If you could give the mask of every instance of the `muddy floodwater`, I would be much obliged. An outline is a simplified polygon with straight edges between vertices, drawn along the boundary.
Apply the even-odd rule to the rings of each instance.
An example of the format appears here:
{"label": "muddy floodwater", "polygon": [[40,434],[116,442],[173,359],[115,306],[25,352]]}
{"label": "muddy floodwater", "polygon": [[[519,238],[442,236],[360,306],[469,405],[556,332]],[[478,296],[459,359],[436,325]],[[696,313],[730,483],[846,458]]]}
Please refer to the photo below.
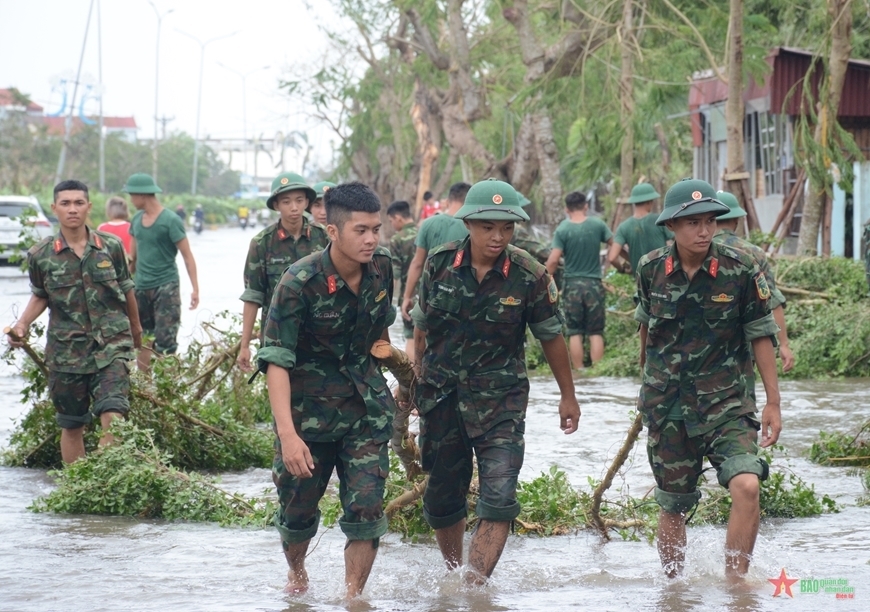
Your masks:
{"label": "muddy floodwater", "polygon": [[[688,530],[687,572],[674,582],[663,577],[654,545],[613,539],[606,544],[590,532],[550,538],[511,536],[492,580],[484,589],[468,590],[457,574],[445,571],[435,541],[406,542],[392,534],[384,538],[362,602],[354,609],[434,611],[689,610],[870,610],[870,507],[855,506],[863,491],[859,477],[851,469],[822,467],[809,463],[804,456],[819,430],[850,430],[870,418],[870,380],[843,380],[831,382],[782,382],[784,430],[780,441],[789,455],[788,464],[820,493],[831,495],[842,507],[841,512],[808,519],[763,520],[747,587],[736,591],[725,586],[723,566],[724,527],[690,526]],[[320,529],[307,562],[312,585],[309,594],[294,598],[282,593],[287,569],[276,532],[112,517],[35,514],[26,509],[34,499],[52,490],[52,479],[41,470],[0,468],[0,611],[34,610],[227,610],[343,610],[343,537],[339,529]],[[533,378],[528,412],[526,462],[520,478],[528,480],[557,464],[576,487],[586,487],[587,477],[599,478],[624,437],[639,381],[629,379],[577,378],[577,391],[583,414],[578,433],[567,437],[558,430],[558,389],[550,378]],[[199,270],[201,308],[184,312],[180,340],[186,345],[199,322],[225,309],[241,312],[242,266],[251,232],[234,228],[209,231],[190,237]],[[6,445],[15,421],[26,412],[18,397],[23,381],[4,365],[0,371],[0,447]],[[26,277],[11,268],[0,268],[0,324],[9,325],[27,302],[29,289]],[[802,593],[798,581],[791,587],[794,597],[776,596],[771,582],[784,568],[788,578],[848,581],[855,598],[843,600],[830,593]],[[272,489],[269,471],[256,469],[221,476],[224,488],[251,495]],[[621,482],[634,495],[643,496],[653,484],[643,444],[639,444]],[[189,302],[189,285],[180,259],[183,304]]]}

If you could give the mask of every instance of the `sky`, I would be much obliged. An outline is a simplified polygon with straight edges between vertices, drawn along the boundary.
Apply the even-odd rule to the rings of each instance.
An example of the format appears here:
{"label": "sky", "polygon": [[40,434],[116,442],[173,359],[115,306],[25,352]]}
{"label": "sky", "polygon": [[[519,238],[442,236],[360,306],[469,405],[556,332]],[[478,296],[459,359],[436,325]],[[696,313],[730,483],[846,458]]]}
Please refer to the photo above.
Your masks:
{"label": "sky", "polygon": [[[310,0],[310,8],[301,0],[152,0],[161,14],[173,10],[161,20],[158,115],[175,118],[167,124],[167,132],[184,131],[193,135],[196,129],[200,46],[185,33],[203,40],[232,35],[206,44],[199,137],[242,138],[246,116],[248,138],[256,134],[268,138],[297,129],[308,134],[316,162],[326,166],[333,157],[330,142],[336,137],[307,117],[306,109],[279,93],[278,81],[288,70],[313,65],[327,52],[328,41],[318,28],[319,19],[334,19],[325,0]],[[0,87],[17,87],[51,114],[59,111],[64,97],[59,81],[64,76],[73,82],[78,66],[91,0],[0,0]],[[157,15],[148,0],[101,0],[103,111],[106,116],[134,116],[139,128],[138,137],[150,139],[154,133]],[[97,5],[96,1],[84,53],[81,82],[98,84],[99,67]],[[91,89],[85,113],[97,114],[98,105]],[[247,112],[243,113],[242,77],[230,70],[246,74]],[[242,171],[242,155],[234,156],[233,167]],[[268,159],[260,155],[260,164],[268,166]],[[248,156],[249,172],[253,171],[252,157]]]}

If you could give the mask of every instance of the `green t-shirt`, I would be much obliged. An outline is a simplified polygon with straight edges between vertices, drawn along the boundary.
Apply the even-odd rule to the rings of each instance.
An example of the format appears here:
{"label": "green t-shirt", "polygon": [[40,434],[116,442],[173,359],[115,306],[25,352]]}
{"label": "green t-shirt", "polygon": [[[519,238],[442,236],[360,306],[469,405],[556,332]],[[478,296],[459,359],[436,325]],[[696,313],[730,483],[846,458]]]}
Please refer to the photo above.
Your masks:
{"label": "green t-shirt", "polygon": [[415,243],[416,247],[425,249],[427,253],[432,251],[436,247],[449,242],[463,239],[468,235],[468,231],[463,221],[445,213],[440,213],[424,220],[420,228]]}
{"label": "green t-shirt", "polygon": [[593,278],[602,278],[600,254],[601,243],[605,243],[612,238],[612,232],[602,220],[596,217],[590,217],[581,223],[576,223],[567,218],[561,222],[554,233],[552,246],[562,251],[565,263],[564,278],[574,278],[578,277]]}
{"label": "green t-shirt", "polygon": [[175,259],[178,251],[176,244],[186,238],[185,227],[176,213],[164,209],[150,227],[145,227],[142,223],[144,212],[140,211],[132,218],[130,232],[136,241],[136,262],[135,281],[136,289],[151,289],[180,279]]}
{"label": "green t-shirt", "polygon": [[666,227],[655,225],[659,213],[650,213],[641,218],[631,217],[622,222],[619,226],[614,237],[614,242],[623,246],[628,245],[629,257],[632,274],[637,273],[637,264],[642,256],[652,251],[666,246],[666,242],[673,239],[673,235]]}

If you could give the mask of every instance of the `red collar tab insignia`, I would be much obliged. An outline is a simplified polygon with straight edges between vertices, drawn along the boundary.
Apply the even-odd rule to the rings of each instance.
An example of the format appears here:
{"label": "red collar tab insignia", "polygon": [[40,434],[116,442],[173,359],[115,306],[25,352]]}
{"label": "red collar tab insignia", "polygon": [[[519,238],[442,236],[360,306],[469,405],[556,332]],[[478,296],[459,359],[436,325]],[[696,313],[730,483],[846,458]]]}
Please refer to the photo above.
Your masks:
{"label": "red collar tab insignia", "polygon": [[722,303],[728,303],[734,301],[734,296],[731,296],[724,293],[720,293],[719,295],[715,295],[711,297],[713,302]]}
{"label": "red collar tab insignia", "polygon": [[700,191],[694,191],[692,194],[693,201],[694,200],[698,200],[702,199],[703,195]]}
{"label": "red collar tab insignia", "polygon": [[509,258],[509,257],[506,256],[505,261],[502,268],[502,274],[506,277],[507,277],[511,266],[511,262]]}
{"label": "red collar tab insignia", "polygon": [[674,270],[674,263],[673,258],[672,256],[668,256],[665,261],[665,269],[666,275],[670,275]]}
{"label": "red collar tab insignia", "polygon": [[337,283],[335,275],[331,275],[327,278],[327,282],[328,290],[329,294],[334,294],[337,290]]}
{"label": "red collar tab insignia", "polygon": [[716,278],[718,273],[719,263],[717,258],[712,258],[709,268],[709,272],[712,277]]}
{"label": "red collar tab insignia", "polygon": [[280,180],[280,184],[282,185],[286,185],[289,183],[289,179],[285,177],[284,177]]}
{"label": "red collar tab insignia", "polygon": [[464,256],[464,250],[461,250],[456,253],[456,255],[454,259],[453,266],[454,268],[458,268],[462,263]]}
{"label": "red collar tab insignia", "polygon": [[501,204],[503,202],[503,198],[500,194],[496,194],[492,196],[492,202],[497,205]]}
{"label": "red collar tab insignia", "polygon": [[279,228],[277,234],[280,240],[283,240],[287,237],[287,233],[282,229],[284,228]]}
{"label": "red collar tab insignia", "polygon": [[100,237],[98,235],[94,234],[94,240],[95,244],[98,249],[102,249],[103,247],[102,241]]}
{"label": "red collar tab insignia", "polygon": [[63,249],[63,244],[61,240],[57,238],[54,242],[54,253],[57,254]]}

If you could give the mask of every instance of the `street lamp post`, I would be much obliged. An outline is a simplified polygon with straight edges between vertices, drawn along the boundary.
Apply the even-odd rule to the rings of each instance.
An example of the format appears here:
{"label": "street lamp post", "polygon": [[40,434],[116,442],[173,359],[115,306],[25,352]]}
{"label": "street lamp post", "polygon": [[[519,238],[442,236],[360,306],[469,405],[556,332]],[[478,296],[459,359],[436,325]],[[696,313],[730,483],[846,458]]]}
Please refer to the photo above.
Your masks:
{"label": "street lamp post", "polygon": [[181,34],[190,38],[200,45],[201,51],[199,78],[196,124],[194,139],[194,152],[191,187],[191,194],[195,196],[197,189],[197,178],[198,156],[201,107],[202,88],[204,65],[204,54],[206,46],[213,42],[233,36],[239,32],[237,31],[224,35],[212,38],[203,42],[196,37],[180,30],[176,30]]}
{"label": "street lamp post", "polygon": [[243,145],[242,150],[243,154],[244,170],[246,176],[248,173],[248,162],[246,153],[247,143],[246,112],[246,78],[252,74],[269,68],[270,66],[263,66],[244,73],[238,71],[227,66],[221,62],[217,62],[218,65],[235,74],[241,78],[242,82],[243,108]]}
{"label": "street lamp post", "polygon": [[160,37],[161,33],[162,19],[175,10],[169,9],[161,14],[152,0],[147,0],[152,7],[157,18],[156,53],[155,66],[154,119],[154,131],[152,145],[152,175],[156,183],[158,176],[158,150],[157,146],[158,138],[158,99],[159,81]]}

